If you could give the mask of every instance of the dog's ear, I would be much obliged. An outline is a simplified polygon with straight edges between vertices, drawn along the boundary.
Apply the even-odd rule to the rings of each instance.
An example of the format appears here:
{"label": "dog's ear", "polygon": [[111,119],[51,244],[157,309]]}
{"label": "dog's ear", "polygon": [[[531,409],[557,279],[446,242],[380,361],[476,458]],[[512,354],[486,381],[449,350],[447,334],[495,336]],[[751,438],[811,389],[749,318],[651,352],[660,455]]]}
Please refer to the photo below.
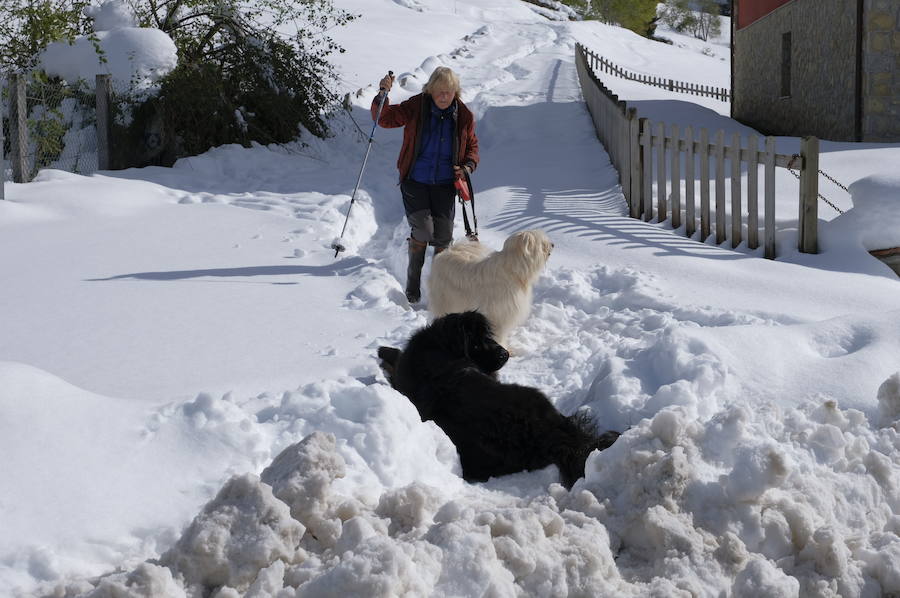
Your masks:
{"label": "dog's ear", "polygon": [[448,358],[455,359],[467,356],[467,348],[471,325],[469,318],[464,313],[451,313],[434,320],[427,329],[429,348],[438,349],[448,354]]}
{"label": "dog's ear", "polygon": [[401,354],[401,350],[393,347],[380,346],[377,353],[380,360],[380,365],[389,381],[391,381],[394,374]]}
{"label": "dog's ear", "polygon": [[400,349],[393,347],[383,346],[379,346],[377,353],[379,358],[384,362],[395,367],[401,353]]}
{"label": "dog's ear", "polygon": [[549,255],[549,247],[553,247],[543,230],[530,230],[520,231],[510,236],[504,245],[504,249],[508,248],[516,251],[526,256],[535,256],[539,254]]}
{"label": "dog's ear", "polygon": [[464,325],[468,345],[479,342],[490,335],[490,325],[484,315],[477,311],[471,310],[463,314],[465,324]]}
{"label": "dog's ear", "polygon": [[490,374],[497,371],[505,365],[509,358],[509,352],[494,340],[490,324],[484,315],[476,311],[470,311],[460,314],[465,321],[466,337],[466,356],[474,362],[483,373]]}
{"label": "dog's ear", "polygon": [[524,243],[525,252],[529,255],[540,255],[545,260],[549,257],[554,246],[549,237],[541,230],[535,229],[522,232],[525,238]]}
{"label": "dog's ear", "polygon": [[504,243],[504,250],[511,251],[525,255],[529,255],[533,249],[533,239],[531,238],[530,231],[522,231],[512,234]]}
{"label": "dog's ear", "polygon": [[470,356],[472,347],[483,344],[485,340],[493,338],[490,325],[486,317],[478,311],[467,311],[465,312],[448,314],[433,321],[430,327],[429,336],[433,344],[438,346],[452,358],[456,359]]}

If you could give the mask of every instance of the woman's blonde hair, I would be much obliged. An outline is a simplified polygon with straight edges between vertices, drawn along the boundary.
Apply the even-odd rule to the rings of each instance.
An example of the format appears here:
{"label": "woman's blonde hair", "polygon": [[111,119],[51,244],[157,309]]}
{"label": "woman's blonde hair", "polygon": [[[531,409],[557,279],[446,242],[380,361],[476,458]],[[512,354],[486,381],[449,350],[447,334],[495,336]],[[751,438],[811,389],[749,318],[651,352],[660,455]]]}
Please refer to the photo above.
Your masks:
{"label": "woman's blonde hair", "polygon": [[455,72],[450,67],[440,66],[433,71],[428,81],[423,87],[423,93],[431,94],[433,89],[440,84],[444,84],[452,91],[454,91],[456,99],[460,97],[461,87],[459,79]]}

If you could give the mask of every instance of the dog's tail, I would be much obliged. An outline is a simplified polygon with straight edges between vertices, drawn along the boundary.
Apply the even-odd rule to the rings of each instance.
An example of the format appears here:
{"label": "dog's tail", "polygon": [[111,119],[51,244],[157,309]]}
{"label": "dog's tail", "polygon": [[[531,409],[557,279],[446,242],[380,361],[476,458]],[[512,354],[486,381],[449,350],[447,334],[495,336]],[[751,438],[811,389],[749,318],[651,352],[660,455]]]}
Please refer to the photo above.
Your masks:
{"label": "dog's tail", "polygon": [[610,447],[616,440],[620,434],[614,431],[608,431],[598,434],[596,420],[583,410],[566,418],[572,423],[572,434],[571,443],[560,452],[556,463],[560,471],[562,484],[570,490],[574,483],[585,475],[585,464],[588,456],[595,450],[603,450]]}

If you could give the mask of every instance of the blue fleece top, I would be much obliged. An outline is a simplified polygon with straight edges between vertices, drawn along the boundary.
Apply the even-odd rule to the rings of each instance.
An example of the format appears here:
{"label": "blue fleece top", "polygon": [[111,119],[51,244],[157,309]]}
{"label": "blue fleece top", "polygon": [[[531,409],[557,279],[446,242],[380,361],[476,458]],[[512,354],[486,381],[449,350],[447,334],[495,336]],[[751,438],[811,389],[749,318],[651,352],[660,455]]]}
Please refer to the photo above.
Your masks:
{"label": "blue fleece top", "polygon": [[454,179],[452,150],[454,117],[456,106],[455,100],[447,109],[442,110],[437,107],[429,96],[430,116],[426,121],[426,125],[421,134],[420,152],[413,165],[410,176],[415,181],[426,184],[441,184],[452,183]]}

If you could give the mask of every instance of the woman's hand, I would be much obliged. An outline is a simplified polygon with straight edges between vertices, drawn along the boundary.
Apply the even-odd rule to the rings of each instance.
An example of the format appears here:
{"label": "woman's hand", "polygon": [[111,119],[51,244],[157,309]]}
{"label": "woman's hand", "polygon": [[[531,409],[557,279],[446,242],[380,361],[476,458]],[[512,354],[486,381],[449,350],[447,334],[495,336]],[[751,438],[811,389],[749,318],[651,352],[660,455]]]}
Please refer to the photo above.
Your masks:
{"label": "woman's hand", "polygon": [[465,174],[471,174],[472,170],[470,166],[467,164],[462,166],[455,165],[453,166],[454,172],[456,178],[461,179],[465,178]]}
{"label": "woman's hand", "polygon": [[392,86],[394,80],[394,76],[391,74],[389,74],[380,80],[379,85],[379,89],[385,92],[389,92]]}

